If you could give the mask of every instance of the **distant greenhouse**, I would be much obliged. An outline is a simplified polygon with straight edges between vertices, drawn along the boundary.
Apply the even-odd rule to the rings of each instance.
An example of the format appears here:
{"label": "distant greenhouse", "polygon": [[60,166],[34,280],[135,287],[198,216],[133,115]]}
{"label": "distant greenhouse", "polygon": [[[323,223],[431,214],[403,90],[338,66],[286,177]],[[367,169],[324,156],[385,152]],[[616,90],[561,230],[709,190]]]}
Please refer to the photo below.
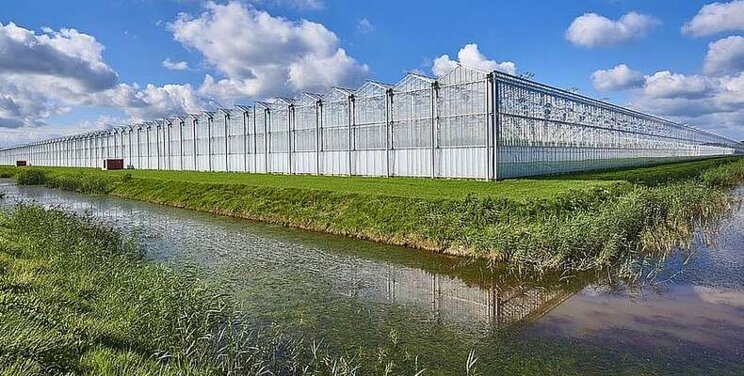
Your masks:
{"label": "distant greenhouse", "polygon": [[371,81],[354,90],[334,87],[322,95],[305,93],[294,99],[278,98],[268,103],[256,102],[252,105],[131,124],[108,130],[49,140],[0,150],[0,164],[12,164],[22,161],[39,166],[101,167],[104,159],[123,159],[125,165],[140,169],[218,171],[264,173],[497,179],[650,164],[669,161],[744,153],[744,144],[712,133],[499,72],[484,72],[460,66],[438,79],[410,73],[393,86]]}

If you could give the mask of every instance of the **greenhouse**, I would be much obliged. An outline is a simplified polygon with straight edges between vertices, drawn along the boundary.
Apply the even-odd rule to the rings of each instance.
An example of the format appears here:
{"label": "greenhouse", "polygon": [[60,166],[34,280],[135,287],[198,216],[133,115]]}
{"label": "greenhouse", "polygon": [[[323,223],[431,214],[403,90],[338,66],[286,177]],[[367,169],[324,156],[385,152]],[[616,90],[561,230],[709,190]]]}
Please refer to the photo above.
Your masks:
{"label": "greenhouse", "polygon": [[447,74],[436,78],[410,73],[393,85],[370,81],[355,90],[334,87],[323,93],[302,93],[298,98],[276,98],[269,102],[256,102],[251,105],[130,124],[103,131],[42,141],[0,150],[0,163],[8,165],[21,161],[40,166],[102,167],[104,159],[123,159],[125,166],[136,169],[183,170],[297,174],[497,179],[642,165],[662,162],[743,153],[744,144],[712,133],[499,72],[484,72],[459,65]]}

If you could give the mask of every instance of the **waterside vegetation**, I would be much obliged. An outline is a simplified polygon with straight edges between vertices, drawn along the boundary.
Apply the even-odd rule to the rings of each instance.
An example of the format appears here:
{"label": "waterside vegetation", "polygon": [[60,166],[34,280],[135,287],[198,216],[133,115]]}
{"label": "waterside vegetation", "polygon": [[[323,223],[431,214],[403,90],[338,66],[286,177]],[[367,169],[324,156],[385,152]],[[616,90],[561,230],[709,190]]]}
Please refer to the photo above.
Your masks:
{"label": "waterside vegetation", "polygon": [[[144,261],[140,248],[117,232],[97,225],[89,218],[76,216],[57,209],[46,210],[37,205],[18,204],[13,212],[0,215],[0,375],[188,375],[275,374],[290,375],[311,374],[356,375],[360,366],[353,357],[331,356],[326,346],[319,342],[286,335],[270,328],[252,327],[242,320],[232,301],[215,286],[199,279],[196,273],[175,271],[163,265]],[[380,373],[374,365],[365,369],[373,373]]]}
{"label": "waterside vegetation", "polygon": [[526,180],[509,180],[502,182],[421,179],[262,175],[225,173],[150,171],[128,171],[106,172],[94,169],[33,167],[29,168],[0,167],[0,176],[14,177],[19,184],[35,184],[92,194],[103,194],[318,231],[453,254],[507,262],[521,270],[538,271],[580,271],[619,267],[624,271],[643,255],[663,256],[669,251],[690,241],[695,228],[715,225],[732,204],[729,191],[744,181],[744,159],[732,157],[671,164],[653,167]]}

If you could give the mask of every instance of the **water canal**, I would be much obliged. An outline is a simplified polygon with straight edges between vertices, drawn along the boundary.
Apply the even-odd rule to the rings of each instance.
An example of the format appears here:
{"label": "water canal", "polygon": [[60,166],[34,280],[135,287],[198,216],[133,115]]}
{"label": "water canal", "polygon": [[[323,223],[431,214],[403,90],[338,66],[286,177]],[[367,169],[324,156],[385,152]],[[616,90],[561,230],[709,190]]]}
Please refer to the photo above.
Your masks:
{"label": "water canal", "polygon": [[434,374],[461,373],[470,350],[475,350],[477,369],[483,374],[499,374],[503,371],[534,373],[585,373],[744,374],[744,209],[735,210],[708,246],[697,240],[691,254],[679,254],[666,261],[659,276],[638,286],[609,285],[606,278],[578,278],[529,281],[490,268],[482,263],[416,251],[115,198],[83,195],[40,187],[14,185],[10,180],[1,180],[0,189],[7,195],[2,204],[7,208],[22,199],[90,214],[105,224],[118,228],[144,245],[147,259],[177,268],[195,269],[199,275],[221,284],[240,303],[250,322],[313,338],[322,338],[325,344],[343,353],[363,352],[362,362],[383,358],[403,362],[417,361]]}

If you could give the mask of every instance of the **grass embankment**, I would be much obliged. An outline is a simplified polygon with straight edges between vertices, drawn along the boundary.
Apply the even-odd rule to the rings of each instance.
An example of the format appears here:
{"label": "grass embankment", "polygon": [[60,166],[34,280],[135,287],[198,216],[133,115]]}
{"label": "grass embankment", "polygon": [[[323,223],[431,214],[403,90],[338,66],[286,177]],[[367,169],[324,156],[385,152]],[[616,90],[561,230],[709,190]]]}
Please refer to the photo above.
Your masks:
{"label": "grass embankment", "polygon": [[744,180],[744,159],[720,158],[639,169],[593,173],[533,180],[511,180],[498,183],[460,180],[394,179],[148,171],[105,172],[92,169],[42,168],[5,168],[0,175],[15,175],[20,184],[44,184],[49,187],[99,194],[107,194],[161,204],[257,220],[313,230],[450,253],[508,261],[517,266],[540,270],[584,270],[608,267],[640,252],[667,250],[689,240],[694,227],[716,221],[729,207],[728,190]]}
{"label": "grass embankment", "polygon": [[[13,212],[0,214],[0,375],[377,375],[409,375],[490,374],[495,369],[504,374],[523,375],[541,373],[574,375],[583,373],[580,359],[587,359],[599,369],[609,369],[618,374],[659,374],[666,363],[651,363],[647,357],[589,345],[531,338],[515,341],[507,332],[487,336],[480,344],[466,343],[474,349],[469,358],[466,350],[451,365],[452,353],[417,355],[416,340],[391,331],[386,343],[340,349],[325,346],[323,340],[314,341],[300,333],[283,334],[270,327],[257,326],[234,308],[236,302],[221,293],[221,288],[198,280],[196,276],[143,260],[141,251],[116,232],[103,228],[88,219],[55,209],[47,210],[35,205],[19,204]],[[461,342],[443,327],[432,332],[432,339],[446,343],[455,354],[462,353]],[[347,318],[353,321],[367,315],[358,313]],[[621,364],[614,363],[618,357],[625,359]],[[380,324],[374,319],[369,325]]]}
{"label": "grass embankment", "polygon": [[324,347],[276,333],[269,329],[258,331],[250,330],[233,309],[230,300],[194,277],[170,271],[163,266],[143,261],[139,250],[123,240],[118,233],[97,226],[86,219],[56,210],[45,210],[37,206],[20,204],[13,213],[0,215],[0,375],[38,375],[71,374],[111,375],[306,374],[353,374],[357,366],[341,358],[331,357]]}

